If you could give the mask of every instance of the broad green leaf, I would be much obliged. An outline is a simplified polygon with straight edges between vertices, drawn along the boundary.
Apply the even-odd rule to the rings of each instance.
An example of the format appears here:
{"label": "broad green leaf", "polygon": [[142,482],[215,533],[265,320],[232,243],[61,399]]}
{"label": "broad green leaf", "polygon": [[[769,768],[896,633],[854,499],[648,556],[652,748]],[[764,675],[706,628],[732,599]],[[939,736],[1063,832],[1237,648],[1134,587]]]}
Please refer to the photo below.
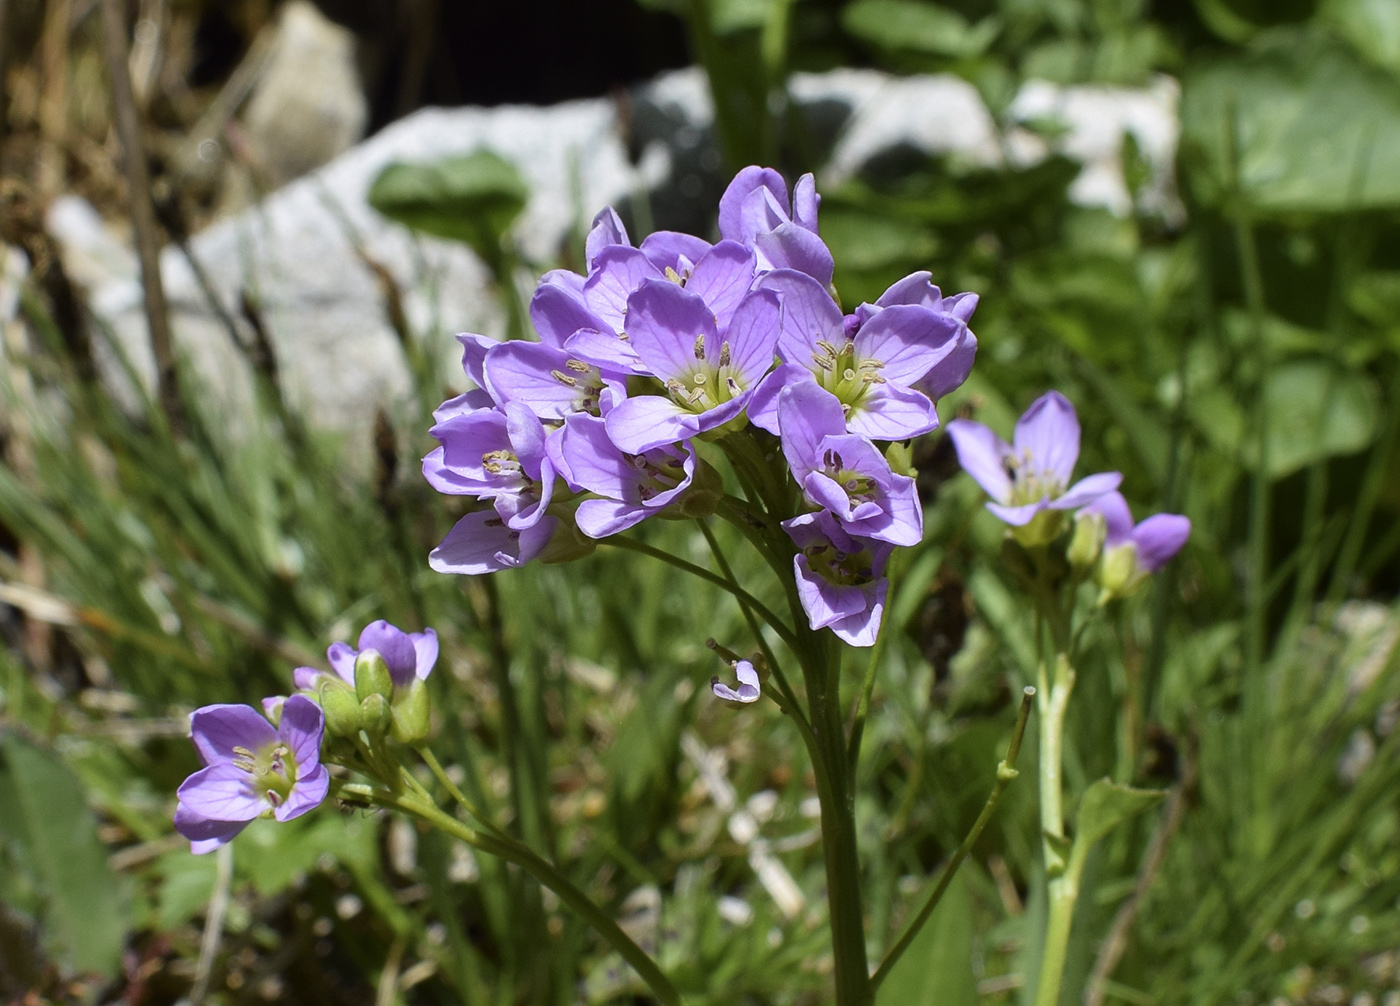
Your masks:
{"label": "broad green leaf", "polygon": [[[1379,426],[1379,396],[1370,377],[1347,369],[1330,360],[1313,358],[1288,361],[1274,368],[1265,380],[1269,436],[1267,447],[1268,470],[1271,477],[1280,478],[1326,457],[1356,453],[1373,441]],[[1243,461],[1252,468],[1257,465],[1258,451],[1257,436],[1246,437]]]}
{"label": "broad green leaf", "polygon": [[1128,818],[1153,805],[1165,796],[1165,791],[1138,789],[1115,783],[1105,778],[1092,783],[1081,799],[1076,816],[1075,833],[1069,856],[1068,875],[1077,878],[1082,871],[1089,852],[1093,845]]}
{"label": "broad green leaf", "polygon": [[107,851],[96,835],[96,821],[85,802],[82,787],[76,777],[52,755],[12,735],[0,740],[0,824],[0,837],[15,850],[41,900],[40,921],[53,955],[77,971],[113,975],[118,971],[127,928],[127,909],[117,878],[107,864]]}
{"label": "broad green leaf", "polygon": [[1186,76],[1182,103],[1183,153],[1191,184],[1201,200],[1215,204],[1227,199],[1237,184],[1239,195],[1257,210],[1282,213],[1333,213],[1400,205],[1400,80],[1361,61],[1349,48],[1316,35],[1288,34],[1249,53],[1212,60]]}
{"label": "broad green leaf", "polygon": [[374,180],[368,196],[369,204],[380,213],[415,230],[469,244],[489,261],[499,256],[499,242],[525,206],[529,193],[526,183],[514,165],[488,150],[426,164],[391,163]]}
{"label": "broad green leaf", "polygon": [[943,6],[919,0],[857,0],[842,10],[842,25],[848,33],[881,49],[950,57],[975,57],[985,52],[1000,30],[1000,22],[994,18],[987,18],[973,26],[960,14]]}
{"label": "broad green leaf", "polygon": [[278,894],[296,882],[323,862],[368,866],[375,856],[378,830],[373,819],[354,817],[345,818],[331,813],[322,813],[283,823],[270,820],[256,820],[240,837],[235,861],[240,872],[251,879],[255,888],[263,895]]}
{"label": "broad green leaf", "polygon": [[1320,19],[1332,25],[1365,56],[1376,64],[1400,76],[1400,5],[1393,0],[1326,0],[1319,11]]}
{"label": "broad green leaf", "polygon": [[972,968],[972,905],[965,872],[960,872],[951,882],[936,909],[882,984],[876,998],[877,1006],[970,1006],[977,1002],[976,980]]}

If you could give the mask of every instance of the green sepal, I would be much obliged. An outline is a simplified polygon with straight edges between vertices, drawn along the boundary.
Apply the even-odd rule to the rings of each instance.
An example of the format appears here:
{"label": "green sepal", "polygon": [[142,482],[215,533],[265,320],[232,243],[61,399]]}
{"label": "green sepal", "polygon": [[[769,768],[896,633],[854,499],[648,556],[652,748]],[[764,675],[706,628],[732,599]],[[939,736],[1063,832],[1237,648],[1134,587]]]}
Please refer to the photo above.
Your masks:
{"label": "green sepal", "polygon": [[394,740],[407,745],[417,745],[427,738],[430,729],[431,709],[427,687],[424,681],[415,679],[409,686],[398,690],[391,708],[392,721],[391,735]]}
{"label": "green sepal", "polygon": [[390,728],[392,721],[392,711],[389,701],[383,694],[375,693],[368,696],[361,701],[360,708],[363,729],[372,737],[382,737]]}
{"label": "green sepal", "polygon": [[327,733],[335,737],[351,738],[357,735],[362,726],[360,702],[355,692],[341,680],[326,676],[318,686],[317,697],[325,716]]}
{"label": "green sepal", "polygon": [[374,650],[365,650],[356,657],[354,670],[355,692],[362,702],[376,694],[387,699],[393,693],[393,682],[388,666],[382,655]]}

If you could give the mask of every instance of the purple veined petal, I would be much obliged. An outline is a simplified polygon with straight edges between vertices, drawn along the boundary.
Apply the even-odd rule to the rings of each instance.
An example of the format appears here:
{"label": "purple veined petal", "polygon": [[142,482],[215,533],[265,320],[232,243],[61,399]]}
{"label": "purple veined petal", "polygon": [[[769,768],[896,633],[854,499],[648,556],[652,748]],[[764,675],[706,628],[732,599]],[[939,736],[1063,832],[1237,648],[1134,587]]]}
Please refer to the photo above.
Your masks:
{"label": "purple veined petal", "polygon": [[464,371],[479,388],[488,388],[483,374],[483,365],[487,352],[493,347],[499,344],[498,340],[486,336],[470,333],[460,333],[455,336],[463,348],[462,364]]}
{"label": "purple veined petal", "polygon": [[918,271],[907,276],[888,287],[876,301],[876,306],[881,308],[898,305],[915,305],[937,310],[941,307],[942,297],[939,288],[931,283],[931,273],[927,271]]}
{"label": "purple veined petal", "polygon": [[608,436],[605,420],[589,416],[576,415],[569,418],[560,432],[560,451],[575,481],[581,490],[596,493],[616,500],[624,498],[627,488],[634,482],[633,471],[624,454]]}
{"label": "purple veined petal", "polygon": [[736,242],[725,240],[716,244],[696,261],[683,289],[700,297],[715,315],[718,330],[723,331],[728,328],[735,309],[748,293],[753,281],[756,265],[754,253],[748,248]]}
{"label": "purple veined petal", "polygon": [[814,504],[828,511],[844,523],[852,519],[852,505],[848,492],[834,480],[823,472],[813,471],[807,474],[801,483],[805,496]]}
{"label": "purple veined petal", "polygon": [[630,247],[631,243],[624,225],[612,206],[606,206],[594,218],[585,242],[585,259],[590,270],[594,267],[595,260],[604,248],[617,245]]}
{"label": "purple veined petal", "polygon": [[968,324],[980,301],[979,294],[972,292],[962,292],[943,299],[943,310]]}
{"label": "purple veined petal", "polygon": [[298,695],[290,698],[284,705],[278,733],[279,737],[290,748],[298,779],[306,772],[319,763],[321,746],[324,735],[325,719],[320,706],[308,697]]}
{"label": "purple veined petal", "polygon": [[987,493],[993,500],[1002,503],[1011,499],[1012,483],[1004,462],[1012,453],[1012,447],[984,425],[970,420],[957,419],[947,424],[946,431],[953,441],[960,465]]}
{"label": "purple veined petal", "polygon": [[695,433],[702,433],[719,427],[737,418],[744,413],[751,391],[745,391],[734,398],[702,413],[694,416]]}
{"label": "purple veined petal", "polygon": [[443,540],[429,555],[430,567],[441,574],[479,575],[517,567],[538,555],[548,542],[558,524],[557,518],[545,517],[532,527],[521,531],[512,530],[494,509],[468,513],[458,521]]}
{"label": "purple veined petal", "polygon": [[782,327],[778,339],[778,353],[784,361],[800,365],[809,371],[814,369],[813,354],[820,352],[817,341],[825,341],[839,348],[845,341],[844,320],[839,308],[826,289],[806,273],[788,269],[770,271],[758,281],[760,288],[774,290],[782,297],[783,309]]}
{"label": "purple veined petal", "polygon": [[427,627],[423,632],[408,634],[414,645],[416,656],[415,675],[420,680],[427,679],[434,667],[439,655],[439,642],[436,630]]}
{"label": "purple veined petal", "polygon": [[582,289],[575,291],[560,284],[547,284],[542,282],[531,299],[529,313],[535,329],[544,344],[561,347],[572,334],[581,329],[606,329],[610,327],[586,306]]}
{"label": "purple veined petal", "polygon": [[1130,539],[1134,529],[1134,523],[1129,506],[1123,496],[1118,491],[1110,491],[1099,496],[1083,508],[1085,512],[1099,513],[1105,521],[1105,546],[1112,547],[1119,545]]}
{"label": "purple veined petal", "polygon": [[735,663],[734,669],[739,687],[735,689],[722,682],[716,677],[712,679],[712,691],[716,697],[729,701],[747,704],[757,701],[761,694],[760,678],[753,664],[747,660],[740,660]]}
{"label": "purple veined petal", "polygon": [[833,584],[811,569],[807,555],[800,553],[794,557],[794,568],[799,599],[812,629],[821,629],[841,620],[860,613],[867,609],[865,591],[859,586]]}
{"label": "purple veined petal", "polygon": [[627,453],[638,454],[650,449],[688,439],[700,431],[697,416],[684,410],[669,399],[658,396],[637,396],[624,401],[611,411],[605,420],[608,436],[619,449]]}
{"label": "purple veined petal", "polygon": [[221,821],[247,821],[259,816],[268,805],[265,795],[253,792],[251,774],[229,762],[221,762],[202,769],[187,778],[177,791],[177,797],[193,814]]}
{"label": "purple veined petal", "polygon": [[199,755],[207,766],[231,762],[235,756],[233,749],[239,747],[255,750],[277,741],[277,732],[266,719],[250,706],[238,704],[217,704],[199,708],[191,715],[190,736]]}
{"label": "purple veined petal", "polygon": [[587,277],[568,269],[553,269],[545,272],[540,279],[538,286],[552,286],[560,288],[564,292],[574,294],[581,301],[583,289]]}
{"label": "purple veined petal", "polygon": [[327,796],[330,779],[326,766],[317,763],[305,777],[299,776],[286,800],[274,808],[274,817],[281,823],[303,815],[321,804]]}
{"label": "purple veined petal", "polygon": [[629,334],[632,346],[651,373],[663,381],[688,377],[696,368],[701,359],[717,363],[720,347],[714,316],[701,298],[666,280],[643,283],[628,300]]}
{"label": "purple veined petal", "polygon": [[655,514],[656,510],[635,504],[611,499],[595,499],[582,502],[576,512],[576,523],[581,532],[591,538],[599,539],[618,533],[636,525],[646,518]]}
{"label": "purple veined petal", "polygon": [[191,852],[196,855],[206,854],[229,842],[248,826],[249,820],[228,821],[211,819],[196,813],[183,804],[179,804],[174,816],[174,824],[177,831],[191,842]]}
{"label": "purple veined petal", "polygon": [[1069,488],[1063,495],[1048,502],[1047,508],[1061,510],[1076,509],[1097,499],[1106,493],[1116,490],[1123,480],[1120,472],[1107,472],[1088,476]]}
{"label": "purple veined petal", "polygon": [[918,306],[896,305],[882,310],[860,329],[855,339],[857,361],[873,360],[881,362],[880,375],[891,383],[908,386],[917,382],[956,348],[959,333],[965,329],[963,323],[951,317]]}
{"label": "purple veined petal", "polygon": [[872,385],[846,418],[848,431],[874,440],[887,441],[906,440],[934,430],[940,424],[934,403],[924,394],[916,390],[886,383]]}
{"label": "purple veined petal", "polygon": [[1068,486],[1079,454],[1080,444],[1080,426],[1073,405],[1057,391],[1050,391],[1038,398],[1018,420],[1013,437],[1014,450],[1018,459],[1026,459],[1032,471],[1049,475],[1061,486]]}
{"label": "purple veined petal", "polygon": [[648,376],[650,372],[640,359],[630,343],[613,333],[589,329],[580,329],[567,340],[564,347],[569,355],[604,370]]}
{"label": "purple veined petal", "polygon": [[283,708],[288,697],[286,696],[279,695],[275,696],[264,697],[260,702],[263,713],[269,721],[274,721],[279,720]]}
{"label": "purple veined petal", "polygon": [[642,241],[640,248],[657,268],[663,272],[668,268],[682,274],[683,260],[697,264],[712,246],[701,238],[675,231],[657,231],[649,235]]}
{"label": "purple veined petal", "polygon": [[513,452],[519,460],[522,470],[533,480],[542,480],[542,464],[546,460],[544,428],[539,417],[526,405],[520,402],[507,402],[501,407],[506,419],[506,427]]}
{"label": "purple veined petal", "polygon": [[773,199],[781,205],[787,202],[787,186],[780,174],[773,169],[750,165],[740,170],[728,186],[719,203],[719,229],[723,238],[745,242],[753,236],[744,231],[744,213],[745,203],[756,189],[766,188]]}
{"label": "purple veined petal", "polygon": [[[758,290],[748,295],[735,309],[731,322],[720,341],[720,345],[728,344],[730,352],[729,372],[742,388],[752,389],[773,366],[775,349],[782,318],[781,300],[777,294],[768,290]],[[722,356],[718,347],[713,355],[717,363]],[[707,358],[711,356],[707,345]]]}
{"label": "purple veined petal", "polygon": [[523,480],[519,473],[512,474],[487,471],[484,455],[497,452],[515,453],[505,412],[490,410],[454,417],[429,429],[430,434],[443,443],[441,459],[431,472],[426,457],[424,467],[425,479],[458,485],[460,493],[490,493],[515,491]]}
{"label": "purple veined petal", "polygon": [[918,384],[919,389],[925,392],[932,401],[936,402],[962,385],[968,377],[975,362],[977,350],[977,339],[965,326],[959,334],[952,350],[926,374]]}
{"label": "purple veined petal", "polygon": [[782,193],[776,193],[765,186],[757,187],[745,197],[740,210],[740,227],[746,237],[742,239],[745,244],[751,244],[758,236],[790,222],[789,205],[784,182]]}
{"label": "purple veined petal", "polygon": [[338,676],[349,684],[354,685],[354,664],[356,651],[345,642],[335,642],[328,647],[327,654],[328,661]]}
{"label": "purple veined petal", "polygon": [[1139,566],[1147,573],[1153,573],[1179,552],[1188,539],[1191,531],[1191,521],[1184,516],[1173,514],[1157,514],[1147,518],[1138,525],[1131,536],[1137,549]]}
{"label": "purple veined petal", "polygon": [[600,252],[594,271],[585,284],[584,299],[589,310],[605,323],[601,326],[586,326],[619,333],[631,330],[627,317],[628,299],[646,280],[666,281],[662,272],[655,267],[641,250],[623,246],[611,246]]}
{"label": "purple veined petal", "polygon": [[796,364],[786,363],[780,365],[764,378],[752,392],[746,410],[749,421],[775,435],[780,433],[778,413],[778,399],[785,388],[803,381],[812,381],[812,375],[809,370]]}
{"label": "purple veined petal", "polygon": [[796,480],[802,484],[809,473],[821,467],[821,446],[826,437],[845,433],[844,412],[838,399],[809,379],[785,388],[778,398],[778,412],[783,453]]}
{"label": "purple veined petal", "polygon": [[760,257],[760,264],[772,269],[790,268],[808,274],[824,286],[830,285],[834,272],[834,259],[829,249],[817,235],[795,223],[783,223],[767,233],[759,233],[752,242]]}
{"label": "purple veined petal", "polygon": [[512,341],[497,345],[488,356],[484,372],[495,399],[503,403],[521,402],[542,420],[562,420],[565,416],[584,409],[591,390],[601,383],[602,376],[598,368],[570,356],[569,352],[541,343]]}
{"label": "purple veined petal", "polygon": [[442,423],[453,417],[481,410],[494,408],[496,403],[484,388],[476,388],[445,401],[432,412],[434,423]]}
{"label": "purple veined petal", "polygon": [[561,426],[549,432],[546,437],[546,453],[557,476],[563,480],[572,492],[583,492],[582,488],[573,477],[569,464],[562,452],[562,435],[565,427]]}
{"label": "purple veined petal", "polygon": [[466,479],[457,471],[446,464],[444,447],[438,447],[423,457],[422,464],[422,473],[426,482],[439,493],[458,495],[474,495],[481,491],[480,480]]}
{"label": "purple veined petal", "polygon": [[[920,543],[923,535],[923,515],[914,480],[910,477],[892,472],[886,459],[870,441],[858,435],[842,434],[823,438],[820,452],[840,455],[843,468],[869,478],[880,489],[877,499],[851,507],[848,496],[842,530],[856,537],[869,538],[895,545],[910,546]],[[830,483],[845,492],[835,481],[828,479]],[[841,516],[836,507],[827,507]]]}
{"label": "purple veined petal", "polygon": [[406,684],[413,679],[416,666],[416,651],[407,633],[381,619],[371,623],[362,630],[358,642],[358,651],[375,650],[383,657],[396,684]]}
{"label": "purple veined petal", "polygon": [[320,680],[325,672],[313,667],[302,666],[294,669],[293,674],[294,687],[299,690],[315,691]]}
{"label": "purple veined petal", "polygon": [[1048,501],[1044,499],[1017,506],[1010,506],[992,502],[986,503],[986,509],[1009,525],[1019,527],[1028,524],[1035,516],[1050,507]]}
{"label": "purple veined petal", "polygon": [[861,612],[833,622],[828,626],[837,637],[854,647],[870,647],[876,643],[887,597],[889,583],[887,579],[881,579],[875,584],[873,597]]}
{"label": "purple veined petal", "polygon": [[816,191],[814,176],[810,172],[802,175],[794,187],[791,219],[798,225],[815,234],[818,230],[818,210],[822,199]]}

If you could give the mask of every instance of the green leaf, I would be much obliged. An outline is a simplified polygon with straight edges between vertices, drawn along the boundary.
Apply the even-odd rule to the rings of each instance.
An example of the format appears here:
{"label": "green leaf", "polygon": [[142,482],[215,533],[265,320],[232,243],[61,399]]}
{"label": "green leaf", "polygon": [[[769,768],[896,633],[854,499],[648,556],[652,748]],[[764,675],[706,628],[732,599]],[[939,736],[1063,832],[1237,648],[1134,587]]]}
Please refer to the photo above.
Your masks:
{"label": "green leaf", "polygon": [[1205,203],[1227,201],[1237,184],[1238,195],[1259,211],[1283,213],[1333,213],[1400,205],[1400,80],[1361,62],[1348,47],[1319,36],[1289,34],[1244,55],[1213,60],[1185,77],[1182,105],[1183,153],[1192,187]]}
{"label": "green leaf", "polygon": [[1112,782],[1106,778],[1092,783],[1082,797],[1077,811],[1075,832],[1066,873],[1077,880],[1093,845],[1128,818],[1153,805],[1166,795],[1165,791],[1137,789]]}
{"label": "green leaf", "polygon": [[[1267,448],[1269,476],[1277,479],[1327,457],[1357,453],[1373,442],[1379,427],[1379,396],[1371,379],[1329,360],[1313,358],[1288,361],[1272,369],[1265,380],[1269,436]],[[1258,449],[1257,436],[1246,437],[1243,461],[1252,468],[1257,467]]]}
{"label": "green leaf", "polygon": [[8,844],[30,879],[41,900],[39,918],[51,953],[76,971],[116,975],[127,930],[127,909],[117,878],[107,864],[107,851],[96,835],[96,820],[85,802],[82,786],[74,775],[52,755],[10,734],[0,741],[0,842]]}
{"label": "green leaf", "polygon": [[490,263],[500,257],[500,242],[528,201],[529,188],[515,166],[494,153],[484,150],[463,156],[457,156],[427,164],[394,163],[386,167],[373,182],[368,197],[370,205],[380,213],[415,230],[469,244]]}
{"label": "green leaf", "polygon": [[1330,0],[1323,4],[1319,12],[1320,20],[1331,24],[1370,61],[1400,76],[1400,5],[1391,0]]}
{"label": "green leaf", "polygon": [[857,0],[843,9],[842,26],[850,34],[881,49],[959,58],[974,57],[984,53],[1000,30],[1000,22],[990,16],[972,27],[961,14],[936,4],[911,0]]}
{"label": "green leaf", "polygon": [[936,909],[881,985],[876,998],[877,1006],[970,1006],[977,1002],[976,981],[972,966],[972,908],[966,873],[961,871],[950,883]]}

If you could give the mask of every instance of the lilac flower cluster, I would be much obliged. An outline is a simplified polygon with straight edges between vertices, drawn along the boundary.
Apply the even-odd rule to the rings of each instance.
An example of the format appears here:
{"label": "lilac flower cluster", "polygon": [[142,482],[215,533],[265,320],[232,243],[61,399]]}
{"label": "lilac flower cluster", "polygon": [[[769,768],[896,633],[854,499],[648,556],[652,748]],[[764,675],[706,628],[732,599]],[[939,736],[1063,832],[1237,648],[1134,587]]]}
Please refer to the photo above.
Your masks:
{"label": "lilac flower cluster", "polygon": [[1015,537],[1028,546],[1046,545],[1056,537],[1064,511],[1075,510],[1075,533],[1067,549],[1070,562],[1091,569],[1102,589],[1101,600],[1123,596],[1182,549],[1190,533],[1190,519],[1176,514],[1156,514],[1135,525],[1126,501],[1117,490],[1123,476],[1116,472],[1094,474],[1069,485],[1080,450],[1080,425],[1072,403],[1053,390],[1038,398],[1018,420],[1010,445],[983,424],[961,418],[947,425],[961,465],[991,497],[986,508],[1010,526]]}
{"label": "lilac flower cluster", "polygon": [[978,300],[972,293],[945,298],[922,272],[893,284],[877,301],[845,314],[830,289],[834,260],[817,233],[818,198],[811,175],[802,176],[792,192],[772,168],[748,167],[738,173],[719,202],[719,242],[674,232],[653,233],[635,247],[612,209],[599,213],[585,242],[586,275],[560,270],[543,276],[529,308],[539,342],[500,342],[462,334],[464,367],[477,388],[442,405],[431,432],[441,445],[423,460],[424,477],[440,492],[473,497],[472,507],[431,554],[430,565],[442,573],[478,574],[580,554],[581,547],[655,516],[704,516],[716,505],[719,480],[696,450],[696,442],[716,442],[751,425],[776,437],[803,506],[785,520],[801,601],[813,628],[827,627],[854,646],[874,644],[887,589],[884,568],[893,547],[922,539],[922,513],[911,477],[892,468],[878,442],[902,441],[937,428],[936,400],[962,383],[972,366],[977,342],[967,325]]}
{"label": "lilac flower cluster", "polygon": [[[174,819],[177,831],[191,841],[192,852],[200,855],[227,843],[258,817],[272,817],[281,822],[301,816],[320,804],[329,793],[330,773],[321,759],[325,736],[355,736],[361,728],[376,730],[359,712],[346,719],[345,702],[369,709],[382,705],[388,723],[414,734],[426,734],[426,695],[422,685],[437,659],[438,645],[435,630],[408,634],[381,620],[364,628],[357,649],[338,641],[326,651],[331,672],[301,666],[293,674],[297,695],[263,699],[263,714],[246,705],[221,704],[202,707],[191,715],[191,738],[204,767],[186,779],[177,792],[179,803]],[[377,669],[387,681],[372,683]]]}

